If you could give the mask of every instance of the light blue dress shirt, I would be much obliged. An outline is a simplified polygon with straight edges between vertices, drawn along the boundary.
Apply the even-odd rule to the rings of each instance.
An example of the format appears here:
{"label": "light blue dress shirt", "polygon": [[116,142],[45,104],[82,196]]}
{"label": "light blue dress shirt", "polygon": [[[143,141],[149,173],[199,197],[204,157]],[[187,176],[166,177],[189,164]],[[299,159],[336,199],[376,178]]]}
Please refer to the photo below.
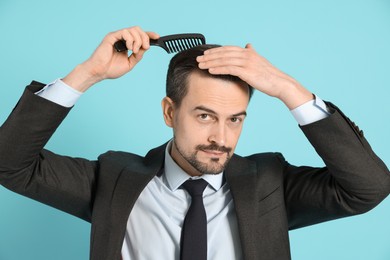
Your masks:
{"label": "light blue dress shirt", "polygon": [[[142,191],[131,212],[127,224],[127,228],[122,249],[122,256],[123,260],[179,259],[181,228],[187,211],[191,202],[191,197],[186,190],[180,188],[181,184],[191,177],[187,174],[174,162],[169,153],[170,142],[165,152],[164,173],[160,176],[155,176]],[[242,253],[233,201],[228,184],[223,182],[223,174],[200,176],[209,183],[204,192],[203,196],[208,225],[207,229],[208,259],[217,260],[233,260],[242,259]],[[65,84],[62,80],[58,79],[35,94],[66,107],[70,107],[74,105],[82,94]],[[317,98],[290,111],[300,125],[312,123],[328,116],[326,105],[321,99]]]}

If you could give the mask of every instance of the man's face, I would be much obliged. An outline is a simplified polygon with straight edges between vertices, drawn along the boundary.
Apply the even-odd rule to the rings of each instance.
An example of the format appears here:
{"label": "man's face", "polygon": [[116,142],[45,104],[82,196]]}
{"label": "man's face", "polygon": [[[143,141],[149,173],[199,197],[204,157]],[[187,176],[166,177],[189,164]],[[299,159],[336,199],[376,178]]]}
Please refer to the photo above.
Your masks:
{"label": "man's face", "polygon": [[183,99],[179,108],[169,98],[165,98],[162,103],[164,112],[164,117],[167,125],[173,128],[174,133],[174,137],[171,149],[171,155],[178,165],[190,175],[194,176],[205,174],[217,174],[223,171],[234,151],[240,135],[246,114],[246,111],[249,100],[249,91],[247,86],[242,83],[233,82],[220,79],[213,78],[195,71],[189,77],[187,94]]}

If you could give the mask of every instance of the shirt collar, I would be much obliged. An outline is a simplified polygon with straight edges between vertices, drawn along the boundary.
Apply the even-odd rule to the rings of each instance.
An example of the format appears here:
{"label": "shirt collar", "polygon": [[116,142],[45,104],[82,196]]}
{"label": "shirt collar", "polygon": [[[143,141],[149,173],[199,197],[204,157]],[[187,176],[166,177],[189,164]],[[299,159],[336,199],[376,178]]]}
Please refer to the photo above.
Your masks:
{"label": "shirt collar", "polygon": [[216,191],[220,189],[223,183],[223,172],[214,175],[210,174],[206,174],[198,177],[192,177],[189,175],[174,161],[169,152],[172,144],[172,139],[166,147],[165,153],[164,174],[167,181],[168,187],[172,191],[177,190],[184,182],[190,178],[195,179],[202,178],[207,181],[210,186]]}

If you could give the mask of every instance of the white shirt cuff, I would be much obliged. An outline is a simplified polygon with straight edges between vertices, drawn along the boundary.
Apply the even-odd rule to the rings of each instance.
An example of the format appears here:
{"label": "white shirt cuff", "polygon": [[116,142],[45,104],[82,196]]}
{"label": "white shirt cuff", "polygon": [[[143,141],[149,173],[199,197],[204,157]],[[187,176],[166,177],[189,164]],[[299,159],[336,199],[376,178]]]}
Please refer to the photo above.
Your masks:
{"label": "white shirt cuff", "polygon": [[53,82],[45,86],[44,88],[34,94],[51,101],[65,107],[71,107],[75,105],[75,104],[82,94],[83,93],[76,90],[69,86],[60,79],[58,79]]}
{"label": "white shirt cuff", "polygon": [[323,100],[316,96],[315,95],[315,99],[311,100],[292,110],[291,111],[292,114],[298,123],[299,125],[303,126],[312,123],[316,122],[329,116],[330,114],[328,111],[327,107]]}

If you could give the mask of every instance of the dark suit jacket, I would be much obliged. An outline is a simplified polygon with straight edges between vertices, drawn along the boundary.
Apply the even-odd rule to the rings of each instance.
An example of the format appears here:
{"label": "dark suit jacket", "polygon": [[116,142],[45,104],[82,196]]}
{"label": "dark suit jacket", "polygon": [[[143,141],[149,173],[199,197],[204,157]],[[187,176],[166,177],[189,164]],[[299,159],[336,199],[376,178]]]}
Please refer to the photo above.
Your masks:
{"label": "dark suit jacket", "polygon": [[[332,114],[327,118],[303,127],[302,130],[326,164],[326,168],[298,167],[288,164],[280,153],[270,153],[256,154],[247,157],[233,156],[225,171],[226,180],[231,189],[234,201],[243,253],[245,259],[283,260],[290,258],[288,230],[365,212],[374,207],[388,195],[390,190],[390,174],[384,163],[374,154],[362,133],[336,107],[329,103]],[[90,259],[119,259],[129,214],[140,193],[148,183],[163,167],[165,145],[152,150],[144,157],[124,152],[108,152],[100,156],[97,161],[60,156],[43,149],[44,146],[66,115],[69,110],[32,94],[44,86],[34,81],[26,90],[11,115],[0,129],[0,183],[9,189],[91,222],[92,223]]]}

